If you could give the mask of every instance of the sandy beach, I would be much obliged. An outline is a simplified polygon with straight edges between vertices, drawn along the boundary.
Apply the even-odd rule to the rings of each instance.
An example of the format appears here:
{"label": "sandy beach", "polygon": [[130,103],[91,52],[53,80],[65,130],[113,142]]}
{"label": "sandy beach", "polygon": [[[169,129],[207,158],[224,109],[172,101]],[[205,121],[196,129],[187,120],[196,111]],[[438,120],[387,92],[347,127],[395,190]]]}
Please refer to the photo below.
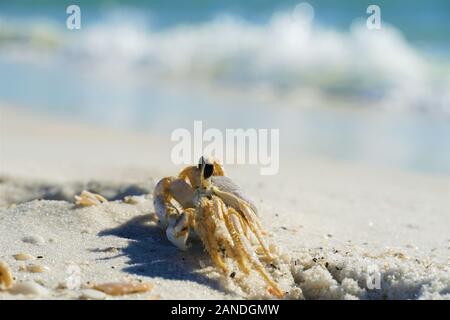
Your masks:
{"label": "sandy beach", "polygon": [[[163,176],[175,175],[181,168],[173,165],[169,157],[171,145],[168,137],[121,131],[41,117],[3,105],[1,109],[0,222],[0,258],[10,269],[15,279],[15,289],[0,291],[0,299],[219,299],[271,298],[264,290],[257,289],[250,295],[243,293],[213,268],[209,257],[200,243],[195,241],[188,252],[181,252],[167,240],[163,231],[150,221],[153,208],[151,194],[156,182]],[[273,176],[260,176],[255,169],[237,166],[226,169],[228,174],[255,202],[264,225],[287,259],[283,271],[289,274],[284,288],[291,293],[287,298],[310,299],[450,299],[450,196],[450,182],[448,177],[382,168],[363,164],[300,156],[284,152],[281,156],[280,174]],[[151,284],[151,290],[142,293],[114,296],[91,289],[95,284],[124,281]],[[108,199],[107,203],[85,208],[75,208],[73,197],[85,189],[102,195]]]}

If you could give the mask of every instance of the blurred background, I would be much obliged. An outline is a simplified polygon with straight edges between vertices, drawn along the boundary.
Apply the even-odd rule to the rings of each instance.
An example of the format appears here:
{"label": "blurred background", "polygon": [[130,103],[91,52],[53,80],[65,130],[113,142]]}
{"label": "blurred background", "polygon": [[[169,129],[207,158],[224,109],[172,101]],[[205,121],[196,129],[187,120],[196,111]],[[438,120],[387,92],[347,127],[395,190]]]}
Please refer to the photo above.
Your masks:
{"label": "blurred background", "polygon": [[[170,132],[180,127],[192,130],[194,120],[204,120],[204,128],[280,128],[280,147],[283,154],[310,155],[346,161],[355,161],[441,175],[450,175],[450,2],[446,0],[424,1],[375,1],[381,9],[381,31],[366,28],[367,8],[373,1],[350,1],[312,0],[308,2],[267,0],[229,1],[30,1],[0,1],[0,105],[56,117],[63,123],[70,120],[95,125],[161,135],[170,143]],[[81,7],[81,30],[66,29],[67,8],[71,3]]]}

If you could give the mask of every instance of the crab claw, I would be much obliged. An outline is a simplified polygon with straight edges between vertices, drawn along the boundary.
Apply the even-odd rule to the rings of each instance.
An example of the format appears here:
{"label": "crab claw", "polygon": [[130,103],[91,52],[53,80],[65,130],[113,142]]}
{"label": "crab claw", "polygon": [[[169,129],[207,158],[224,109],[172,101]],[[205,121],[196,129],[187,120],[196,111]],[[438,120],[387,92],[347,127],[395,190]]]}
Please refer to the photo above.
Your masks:
{"label": "crab claw", "polygon": [[188,215],[184,212],[174,221],[170,221],[169,226],[166,230],[166,235],[170,242],[177,246],[181,250],[188,250],[187,240],[189,236],[189,222]]}

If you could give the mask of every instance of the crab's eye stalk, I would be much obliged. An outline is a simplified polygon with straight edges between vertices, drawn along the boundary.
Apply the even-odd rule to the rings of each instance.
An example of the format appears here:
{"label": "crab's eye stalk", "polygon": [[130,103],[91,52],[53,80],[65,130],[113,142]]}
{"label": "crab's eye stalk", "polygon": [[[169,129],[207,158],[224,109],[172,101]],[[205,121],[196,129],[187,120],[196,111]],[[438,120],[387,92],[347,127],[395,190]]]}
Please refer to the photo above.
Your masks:
{"label": "crab's eye stalk", "polygon": [[210,178],[213,174],[214,170],[214,164],[212,160],[211,162],[211,159],[202,156],[199,161],[198,167],[199,169],[203,174],[203,178],[206,179]]}
{"label": "crab's eye stalk", "polygon": [[206,179],[210,178],[213,174],[214,169],[214,165],[210,164],[205,164],[203,175],[205,179]]}

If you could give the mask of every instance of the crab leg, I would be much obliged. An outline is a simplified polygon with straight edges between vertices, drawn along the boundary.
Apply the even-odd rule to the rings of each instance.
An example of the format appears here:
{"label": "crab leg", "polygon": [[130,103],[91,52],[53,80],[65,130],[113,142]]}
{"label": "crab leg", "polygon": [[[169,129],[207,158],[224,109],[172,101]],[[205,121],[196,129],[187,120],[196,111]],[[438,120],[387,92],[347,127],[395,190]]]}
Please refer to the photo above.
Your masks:
{"label": "crab leg", "polygon": [[232,260],[237,261],[239,267],[244,274],[249,274],[250,271],[245,261],[245,258],[242,254],[242,252],[236,244],[234,237],[235,231],[233,227],[228,218],[228,214],[227,209],[223,201],[217,197],[213,197],[215,212],[217,216],[218,220],[221,224],[223,229],[222,232],[224,236],[222,238],[227,252]]}
{"label": "crab leg", "polygon": [[260,229],[262,229],[262,226],[257,216],[251,206],[241,199],[233,194],[228,192],[222,191],[216,187],[212,187],[213,193],[222,199],[227,206],[232,207],[236,210],[242,212],[242,213],[248,221],[250,223],[257,226]]}
{"label": "crab leg", "polygon": [[196,230],[198,234],[210,256],[214,264],[222,270],[226,274],[228,274],[228,269],[223,259],[220,254],[222,251],[215,235],[216,231],[216,226],[212,218],[213,210],[211,203],[207,200],[203,200],[198,210],[197,220],[196,222],[197,228]]}
{"label": "crab leg", "polygon": [[238,246],[255,269],[263,278],[270,287],[270,291],[275,295],[280,298],[284,296],[284,293],[280,290],[275,282],[271,278],[267,273],[253,250],[251,246],[246,238],[242,236],[243,232],[241,221],[239,217],[239,213],[235,210],[233,208],[229,208],[227,217],[231,225],[232,235],[236,245]]}
{"label": "crab leg", "polygon": [[240,203],[240,207],[242,212],[243,212],[245,220],[248,222],[248,225],[250,229],[255,235],[262,249],[265,254],[267,259],[272,260],[274,259],[264,240],[260,230],[261,226],[259,220],[253,212],[245,203],[241,202]]}
{"label": "crab leg", "polygon": [[262,233],[262,227],[259,219],[254,212],[246,202],[240,199],[234,195],[230,193],[222,191],[217,188],[213,187],[212,189],[214,193],[219,197],[229,206],[242,213],[243,216],[247,222],[247,224],[256,237],[265,254],[267,259],[272,260],[274,259],[263,238]]}

